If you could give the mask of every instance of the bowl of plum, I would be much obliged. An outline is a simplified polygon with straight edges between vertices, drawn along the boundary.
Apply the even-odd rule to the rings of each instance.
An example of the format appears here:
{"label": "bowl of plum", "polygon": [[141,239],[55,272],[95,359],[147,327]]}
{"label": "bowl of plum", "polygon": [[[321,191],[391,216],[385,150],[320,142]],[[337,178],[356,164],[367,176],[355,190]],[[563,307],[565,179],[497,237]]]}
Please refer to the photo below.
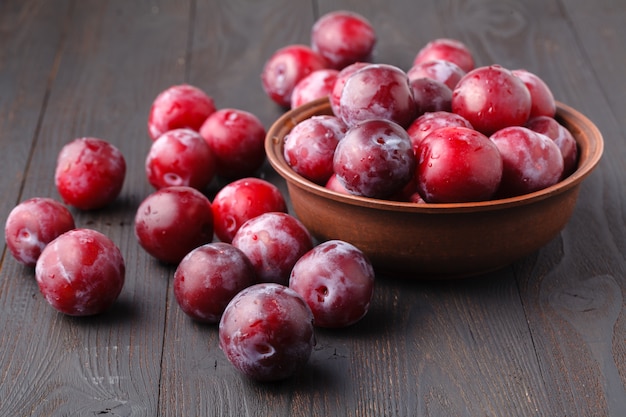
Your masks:
{"label": "bowl of plum", "polygon": [[[347,117],[333,95],[315,100],[285,112],[268,130],[265,145],[269,163],[285,181],[295,214],[317,240],[343,240],[359,248],[369,257],[377,272],[415,279],[441,279],[473,277],[503,268],[535,252],[555,238],[565,227],[573,213],[582,183],[599,163],[603,150],[603,138],[596,126],[584,115],[570,106],[554,100],[553,116],[531,118],[527,111],[522,121],[507,121],[501,126],[481,126],[480,132],[471,126],[439,125],[431,120],[418,129],[414,124],[440,113],[455,116],[463,111],[427,111],[413,117],[397,116],[388,111],[390,107],[403,112],[398,102],[378,107],[386,109],[384,114],[366,114],[351,107],[360,105],[355,101],[348,104]],[[539,132],[544,142],[550,135],[549,129],[570,135],[573,140],[569,145],[573,153],[568,157],[564,151],[568,145],[529,145],[531,133]],[[457,107],[463,95],[458,84],[454,91]],[[365,89],[362,83],[354,87],[361,95]],[[523,152],[515,148],[520,142],[527,145]],[[476,120],[489,124],[489,115]],[[346,89],[353,76],[343,85],[342,100]],[[509,104],[507,115],[516,117]],[[425,134],[418,141],[413,137]]]}

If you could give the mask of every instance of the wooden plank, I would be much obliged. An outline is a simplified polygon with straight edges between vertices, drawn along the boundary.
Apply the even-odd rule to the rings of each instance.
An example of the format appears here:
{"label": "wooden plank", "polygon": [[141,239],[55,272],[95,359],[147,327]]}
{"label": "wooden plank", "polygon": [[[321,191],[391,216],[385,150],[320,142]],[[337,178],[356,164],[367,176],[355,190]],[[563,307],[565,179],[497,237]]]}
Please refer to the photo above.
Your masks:
{"label": "wooden plank", "polygon": [[[3,2],[0,6],[0,74],[0,139],[3,145],[3,151],[0,155],[0,164],[3,168],[3,180],[0,184],[0,212],[4,219],[21,198],[24,169],[27,165],[37,136],[41,117],[46,108],[49,83],[54,77],[57,63],[56,59],[59,46],[63,38],[63,23],[67,14],[67,2],[59,2],[54,8],[34,1]],[[4,246],[4,226],[0,232]]]}
{"label": "wooden plank", "polygon": [[619,272],[624,269],[624,236],[623,215],[618,209],[624,205],[623,184],[625,135],[621,123],[626,105],[624,98],[625,86],[619,68],[626,64],[625,56],[614,53],[626,37],[623,23],[626,16],[623,6],[611,1],[595,2],[562,2],[563,18],[543,23],[551,29],[550,36],[537,37],[536,71],[547,74],[547,78],[557,97],[579,109],[595,122],[605,137],[605,153],[598,169],[583,186],[580,200],[571,222],[558,240],[552,243],[552,250],[542,252],[535,262],[522,266],[520,286],[545,380],[553,389],[553,398],[559,401],[566,415],[589,415],[620,416],[626,414],[626,347],[625,343],[626,326],[623,294],[626,288],[626,282]]}
{"label": "wooden plank", "polygon": [[[0,278],[3,316],[12,315],[16,320],[2,320],[2,362],[0,396],[0,415],[89,415],[104,414],[153,416],[157,414],[163,334],[169,271],[147,256],[138,246],[132,227],[135,210],[141,200],[150,190],[143,172],[143,164],[150,142],[146,130],[147,115],[150,103],[163,86],[184,79],[184,52],[186,48],[189,4],[180,2],[116,2],[80,1],[59,11],[57,20],[38,28],[24,27],[57,45],[60,31],[65,34],[59,49],[59,66],[50,88],[50,95],[39,133],[39,138],[24,185],[24,196],[57,196],[53,181],[55,159],[62,145],[76,137],[95,136],[109,140],[121,149],[127,160],[129,171],[120,199],[110,207],[94,212],[74,212],[77,226],[94,228],[110,236],[120,247],[126,259],[127,269],[126,284],[118,302],[104,315],[91,318],[68,318],[50,308],[38,293],[32,271],[17,266],[15,262],[4,262]],[[39,7],[35,4],[23,12],[34,13],[33,20],[37,25],[47,21],[47,17],[37,15]],[[46,85],[36,86],[40,95]]]}

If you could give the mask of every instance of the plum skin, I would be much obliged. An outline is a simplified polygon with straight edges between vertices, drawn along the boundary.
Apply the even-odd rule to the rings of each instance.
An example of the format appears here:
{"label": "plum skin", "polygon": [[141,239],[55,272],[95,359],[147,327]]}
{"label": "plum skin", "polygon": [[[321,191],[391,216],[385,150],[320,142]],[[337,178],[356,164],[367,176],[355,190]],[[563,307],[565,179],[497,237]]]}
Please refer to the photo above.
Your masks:
{"label": "plum skin", "polygon": [[327,61],[319,54],[306,45],[296,44],[291,44],[278,50],[266,61],[261,74],[262,87],[269,98],[277,104],[283,107],[288,108],[291,104],[291,98],[293,91],[297,83],[314,71],[327,68]]}
{"label": "plum skin", "polygon": [[502,180],[496,196],[503,198],[521,195],[540,190],[555,184],[559,181],[562,176],[564,167],[564,159],[558,146],[552,139],[545,135],[521,126],[511,126],[495,132],[489,139],[495,143],[502,156],[503,164],[503,171]]}
{"label": "plum skin", "polygon": [[355,62],[369,60],[377,40],[376,33],[371,23],[363,16],[354,12],[339,10],[324,15],[317,20],[311,29],[311,42],[312,48],[326,59],[332,68],[341,69]]}

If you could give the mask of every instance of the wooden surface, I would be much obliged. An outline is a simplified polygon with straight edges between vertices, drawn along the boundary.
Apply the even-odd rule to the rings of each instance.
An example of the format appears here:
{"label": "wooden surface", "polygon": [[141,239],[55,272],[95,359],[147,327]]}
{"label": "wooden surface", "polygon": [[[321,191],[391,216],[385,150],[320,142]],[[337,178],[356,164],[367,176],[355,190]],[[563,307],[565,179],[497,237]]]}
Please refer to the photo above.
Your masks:
{"label": "wooden surface", "polygon": [[[0,4],[0,186],[2,219],[19,201],[36,196],[58,197],[53,182],[55,158],[62,145],[77,136],[97,136],[111,141],[123,151],[130,168],[122,194],[114,206],[95,212],[73,211],[78,225],[103,231],[120,246],[127,263],[127,282],[116,305],[104,315],[88,318],[65,317],[48,306],[39,293],[32,269],[21,266],[4,249],[0,273],[0,416],[626,416],[626,258],[626,201],[624,190],[626,171],[626,52],[626,5],[618,0],[474,0],[390,0],[255,0],[203,1],[3,0]],[[478,65],[498,63],[511,68],[524,67],[543,77],[558,99],[581,111],[597,124],[605,138],[605,154],[598,169],[584,183],[575,213],[564,231],[539,252],[495,274],[460,282],[410,282],[379,276],[371,311],[359,324],[345,330],[317,331],[317,345],[305,371],[287,382],[263,385],[246,380],[231,367],[217,345],[217,327],[197,324],[183,314],[172,295],[172,268],[164,267],[141,250],[133,234],[133,216],[140,201],[152,191],[142,171],[150,141],[146,129],[148,107],[158,92],[174,83],[189,82],[212,94],[218,107],[235,107],[253,112],[268,126],[282,113],[263,93],[259,77],[264,61],[281,45],[309,42],[310,27],[318,16],[333,9],[351,9],[369,17],[379,36],[374,60],[408,69],[417,50],[432,38],[444,36],[461,39],[474,51]],[[260,175],[284,186],[267,164]]]}

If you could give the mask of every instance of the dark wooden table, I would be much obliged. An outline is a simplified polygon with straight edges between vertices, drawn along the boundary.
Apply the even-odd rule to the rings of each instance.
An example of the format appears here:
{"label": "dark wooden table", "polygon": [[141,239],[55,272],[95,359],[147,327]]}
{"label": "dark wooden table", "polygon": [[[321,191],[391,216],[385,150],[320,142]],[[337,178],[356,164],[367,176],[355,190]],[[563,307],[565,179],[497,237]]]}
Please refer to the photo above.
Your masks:
{"label": "dark wooden table", "polygon": [[[127,264],[127,282],[118,301],[108,313],[90,318],[70,318],[54,311],[39,294],[32,269],[21,266],[4,249],[0,273],[0,416],[475,416],[626,416],[626,257],[626,162],[626,4],[619,0],[438,1],[326,0],[131,1],[123,0],[1,0],[0,5],[0,212],[4,221],[12,206],[35,195],[59,198],[53,183],[55,158],[62,145],[75,137],[94,136],[108,139],[122,150],[130,167],[121,197],[109,208],[94,212],[73,211],[78,226],[104,231],[122,248]],[[359,324],[344,330],[317,332],[318,343],[304,372],[284,383],[258,384],[239,376],[217,346],[217,327],[197,324],[183,314],[172,295],[172,269],[158,263],[140,248],[133,234],[134,212],[151,190],[142,168],[150,142],[146,130],[148,107],[158,92],[171,85],[184,82],[199,86],[212,95],[218,107],[235,107],[253,112],[268,126],[282,113],[263,93],[259,77],[263,63],[277,48],[292,43],[308,43],[311,25],[318,16],[333,9],[352,9],[370,18],[379,36],[374,60],[408,69],[417,50],[433,37],[459,38],[473,49],[478,65],[497,63],[510,68],[524,67],[543,77],[558,99],[580,110],[598,125],[605,138],[605,154],[598,169],[585,181],[574,215],[563,232],[537,253],[499,272],[471,280],[439,282],[409,281],[387,277],[378,279],[372,309]],[[259,175],[285,187],[267,164]]]}

